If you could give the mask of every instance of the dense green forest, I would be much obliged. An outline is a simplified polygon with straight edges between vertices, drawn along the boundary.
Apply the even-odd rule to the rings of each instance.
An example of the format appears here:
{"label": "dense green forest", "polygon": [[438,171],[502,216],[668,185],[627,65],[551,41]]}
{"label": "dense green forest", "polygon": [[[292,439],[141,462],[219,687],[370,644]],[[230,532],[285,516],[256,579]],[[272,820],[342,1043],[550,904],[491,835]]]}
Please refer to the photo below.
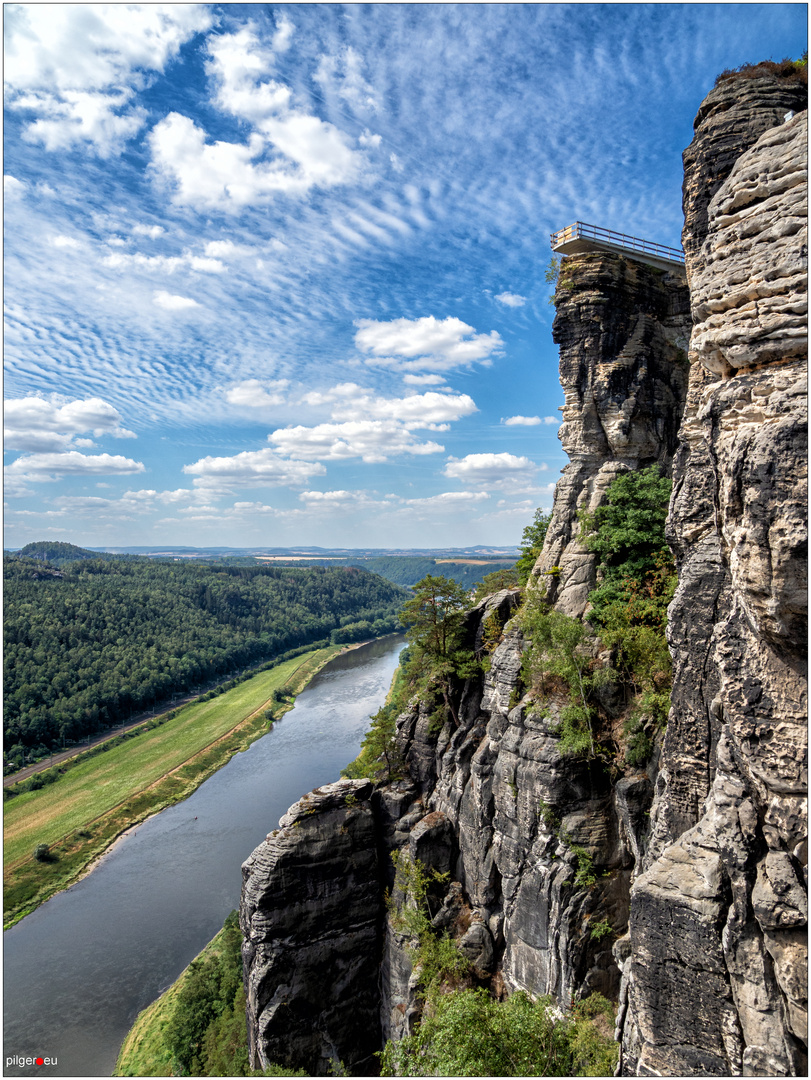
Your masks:
{"label": "dense green forest", "polygon": [[[314,559],[305,565],[348,566],[357,566],[379,575],[392,583],[404,586],[412,586],[429,574],[442,574],[469,589],[473,588],[487,575],[495,571],[512,567],[515,560],[503,559],[481,560],[462,560],[456,561],[425,556],[394,556],[363,557],[340,559]],[[301,566],[303,561],[298,561],[297,565]]]}
{"label": "dense green forest", "polygon": [[17,557],[33,559],[47,562],[53,566],[60,567],[66,564],[89,559],[104,560],[137,560],[138,556],[129,554],[117,555],[85,549],[69,543],[56,541],[40,541],[31,543],[16,552]]}
{"label": "dense green forest", "polygon": [[359,568],[235,566],[113,558],[65,562],[60,570],[39,559],[8,557],[4,560],[5,629],[5,746],[12,761],[113,726],[175,694],[195,690],[205,683],[298,646],[319,642],[345,643],[369,639],[399,629],[398,612],[405,597],[401,589]]}

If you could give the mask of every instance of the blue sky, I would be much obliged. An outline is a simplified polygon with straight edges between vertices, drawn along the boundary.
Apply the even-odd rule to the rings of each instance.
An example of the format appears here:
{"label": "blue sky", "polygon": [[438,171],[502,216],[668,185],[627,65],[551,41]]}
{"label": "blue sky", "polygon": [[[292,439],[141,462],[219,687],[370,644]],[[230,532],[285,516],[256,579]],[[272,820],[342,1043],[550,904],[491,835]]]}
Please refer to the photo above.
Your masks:
{"label": "blue sky", "polygon": [[578,219],[678,246],[681,226],[681,153],[691,139],[693,116],[719,71],[749,61],[800,55],[805,48],[806,7],[780,4],[310,5],[30,5],[5,6],[5,545],[51,538],[92,546],[142,544],[426,547],[517,543],[536,506],[549,507],[564,458],[557,439],[560,392],[548,297],[549,232]]}

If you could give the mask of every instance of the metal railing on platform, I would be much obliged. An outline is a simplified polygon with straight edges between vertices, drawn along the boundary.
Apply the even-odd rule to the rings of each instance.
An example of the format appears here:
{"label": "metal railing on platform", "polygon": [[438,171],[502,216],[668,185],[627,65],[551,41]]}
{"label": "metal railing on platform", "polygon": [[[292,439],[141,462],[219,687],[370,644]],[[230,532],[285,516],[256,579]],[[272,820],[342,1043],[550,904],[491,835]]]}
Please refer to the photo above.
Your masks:
{"label": "metal railing on platform", "polygon": [[685,258],[683,250],[670,247],[625,234],[615,232],[579,221],[551,234],[550,241],[553,250],[558,246],[569,241],[582,239],[605,243],[676,262],[683,263]]}

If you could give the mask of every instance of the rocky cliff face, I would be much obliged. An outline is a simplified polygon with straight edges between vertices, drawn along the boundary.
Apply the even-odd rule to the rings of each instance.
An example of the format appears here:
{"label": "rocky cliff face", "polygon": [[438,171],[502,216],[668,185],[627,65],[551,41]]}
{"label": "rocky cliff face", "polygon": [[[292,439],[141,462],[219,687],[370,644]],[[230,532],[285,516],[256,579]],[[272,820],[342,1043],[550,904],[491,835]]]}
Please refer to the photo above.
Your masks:
{"label": "rocky cliff face", "polygon": [[[343,780],[300,801],[247,862],[241,912],[253,1062],[280,1061],[326,1075],[336,1059],[362,1074],[383,1040],[411,1032],[421,1012],[411,944],[386,912],[382,894],[395,883],[390,854],[399,849],[448,876],[431,907],[435,928],[448,930],[472,963],[471,980],[501,996],[516,989],[553,994],[561,1004],[596,990],[620,1000],[618,1031],[624,1075],[803,1074],[806,829],[804,793],[804,475],[802,370],[805,116],[783,121],[798,95],[772,77],[724,82],[709,95],[698,116],[695,141],[685,155],[685,242],[694,327],[687,359],[691,317],[684,282],[614,256],[588,255],[565,260],[555,323],[566,402],[561,438],[571,459],[556,493],[553,519],[538,567],[559,610],[581,616],[595,579],[592,557],[578,546],[577,509],[597,507],[617,471],[672,460],[674,487],[669,526],[680,582],[669,616],[676,685],[663,748],[644,771],[560,756],[557,724],[561,699],[540,716],[521,686],[523,640],[513,615],[519,594],[508,590],[484,600],[468,617],[467,646],[480,648],[483,623],[494,615],[505,628],[486,675],[457,686],[457,720],[437,730],[429,706],[416,702],[396,722],[404,776],[385,785]],[[604,920],[614,935],[592,934]]]}
{"label": "rocky cliff face", "polygon": [[576,618],[583,614],[588,594],[596,585],[596,558],[579,544],[578,509],[593,510],[604,502],[607,487],[620,471],[642,468],[659,461],[668,470],[677,446],[677,434],[685,400],[688,370],[687,350],[690,334],[690,302],[685,277],[678,272],[669,274],[615,255],[591,253],[564,259],[557,289],[553,338],[560,347],[560,374],[565,400],[559,438],[570,460],[556,488],[553,515],[536,573],[548,575],[547,594],[558,610]]}
{"label": "rocky cliff face", "polygon": [[244,864],[240,922],[242,933],[251,1067],[263,1070],[271,1062],[305,1070],[312,1075],[329,1075],[342,1062],[357,1075],[375,1071],[373,1054],[380,1046],[377,981],[382,909],[378,869],[377,831],[370,803],[371,782],[346,780],[317,789],[295,804]]}
{"label": "rocky cliff face", "polygon": [[[405,766],[404,778],[360,794],[349,826],[339,784],[297,804],[246,864],[242,907],[249,1023],[255,1064],[280,1061],[324,1074],[336,1057],[356,1073],[382,1040],[409,1034],[422,1011],[411,947],[382,905],[382,893],[395,883],[390,853],[399,849],[449,877],[445,891],[434,898],[435,927],[448,930],[472,963],[474,981],[502,995],[520,988],[568,1004],[573,996],[597,991],[616,999],[621,977],[609,943],[627,930],[630,885],[645,842],[654,771],[611,775],[602,763],[560,756],[558,721],[565,694],[542,716],[525,696],[520,677],[524,640],[512,617],[520,594],[507,590],[481,603],[468,617],[467,644],[472,652],[481,649],[483,623],[494,614],[505,629],[486,676],[458,685],[457,718],[435,731],[429,705],[418,703],[398,718],[397,741]],[[561,371],[567,397],[563,439],[573,459],[556,502],[551,535],[541,563],[560,566],[558,606],[580,615],[595,581],[593,558],[579,547],[576,509],[599,506],[609,482],[619,471],[671,460],[687,382],[688,298],[683,276],[673,277],[607,254],[567,260],[555,332],[561,343]],[[342,973],[339,992],[319,1009],[317,1001],[335,966]],[[366,1039],[350,1052],[362,1014]],[[592,936],[595,923],[606,922],[614,934]],[[371,1001],[379,1005],[379,1022],[371,1020]],[[348,953],[356,966],[345,971]]]}
{"label": "rocky cliff face", "polygon": [[[644,874],[634,884],[623,993],[628,1007],[623,1036],[624,1072],[802,1075],[805,1065],[807,872],[806,773],[806,425],[807,113],[784,121],[785,89],[761,79],[723,84],[709,96],[698,115],[695,140],[685,155],[685,244],[694,322],[688,403],[676,458],[669,528],[679,572],[679,588],[669,613],[669,634],[674,663],[674,688]],[[709,175],[719,180],[711,200],[697,198]],[[732,147],[717,136],[735,130]]]}

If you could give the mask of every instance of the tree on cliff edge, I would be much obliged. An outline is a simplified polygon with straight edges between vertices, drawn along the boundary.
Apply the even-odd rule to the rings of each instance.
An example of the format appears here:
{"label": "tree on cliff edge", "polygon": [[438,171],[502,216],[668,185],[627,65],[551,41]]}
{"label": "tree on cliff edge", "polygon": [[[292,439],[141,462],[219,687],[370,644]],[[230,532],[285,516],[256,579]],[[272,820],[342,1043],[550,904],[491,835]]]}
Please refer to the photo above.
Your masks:
{"label": "tree on cliff edge", "polygon": [[460,650],[465,608],[468,604],[468,595],[465,589],[456,582],[444,577],[429,574],[414,586],[414,597],[404,604],[399,620],[408,628],[406,635],[413,648],[414,664],[419,666],[420,673],[428,686],[432,684],[440,690],[447,708],[458,725],[458,717],[452,701],[451,682],[453,674],[463,674],[459,666],[469,662],[469,653]]}

